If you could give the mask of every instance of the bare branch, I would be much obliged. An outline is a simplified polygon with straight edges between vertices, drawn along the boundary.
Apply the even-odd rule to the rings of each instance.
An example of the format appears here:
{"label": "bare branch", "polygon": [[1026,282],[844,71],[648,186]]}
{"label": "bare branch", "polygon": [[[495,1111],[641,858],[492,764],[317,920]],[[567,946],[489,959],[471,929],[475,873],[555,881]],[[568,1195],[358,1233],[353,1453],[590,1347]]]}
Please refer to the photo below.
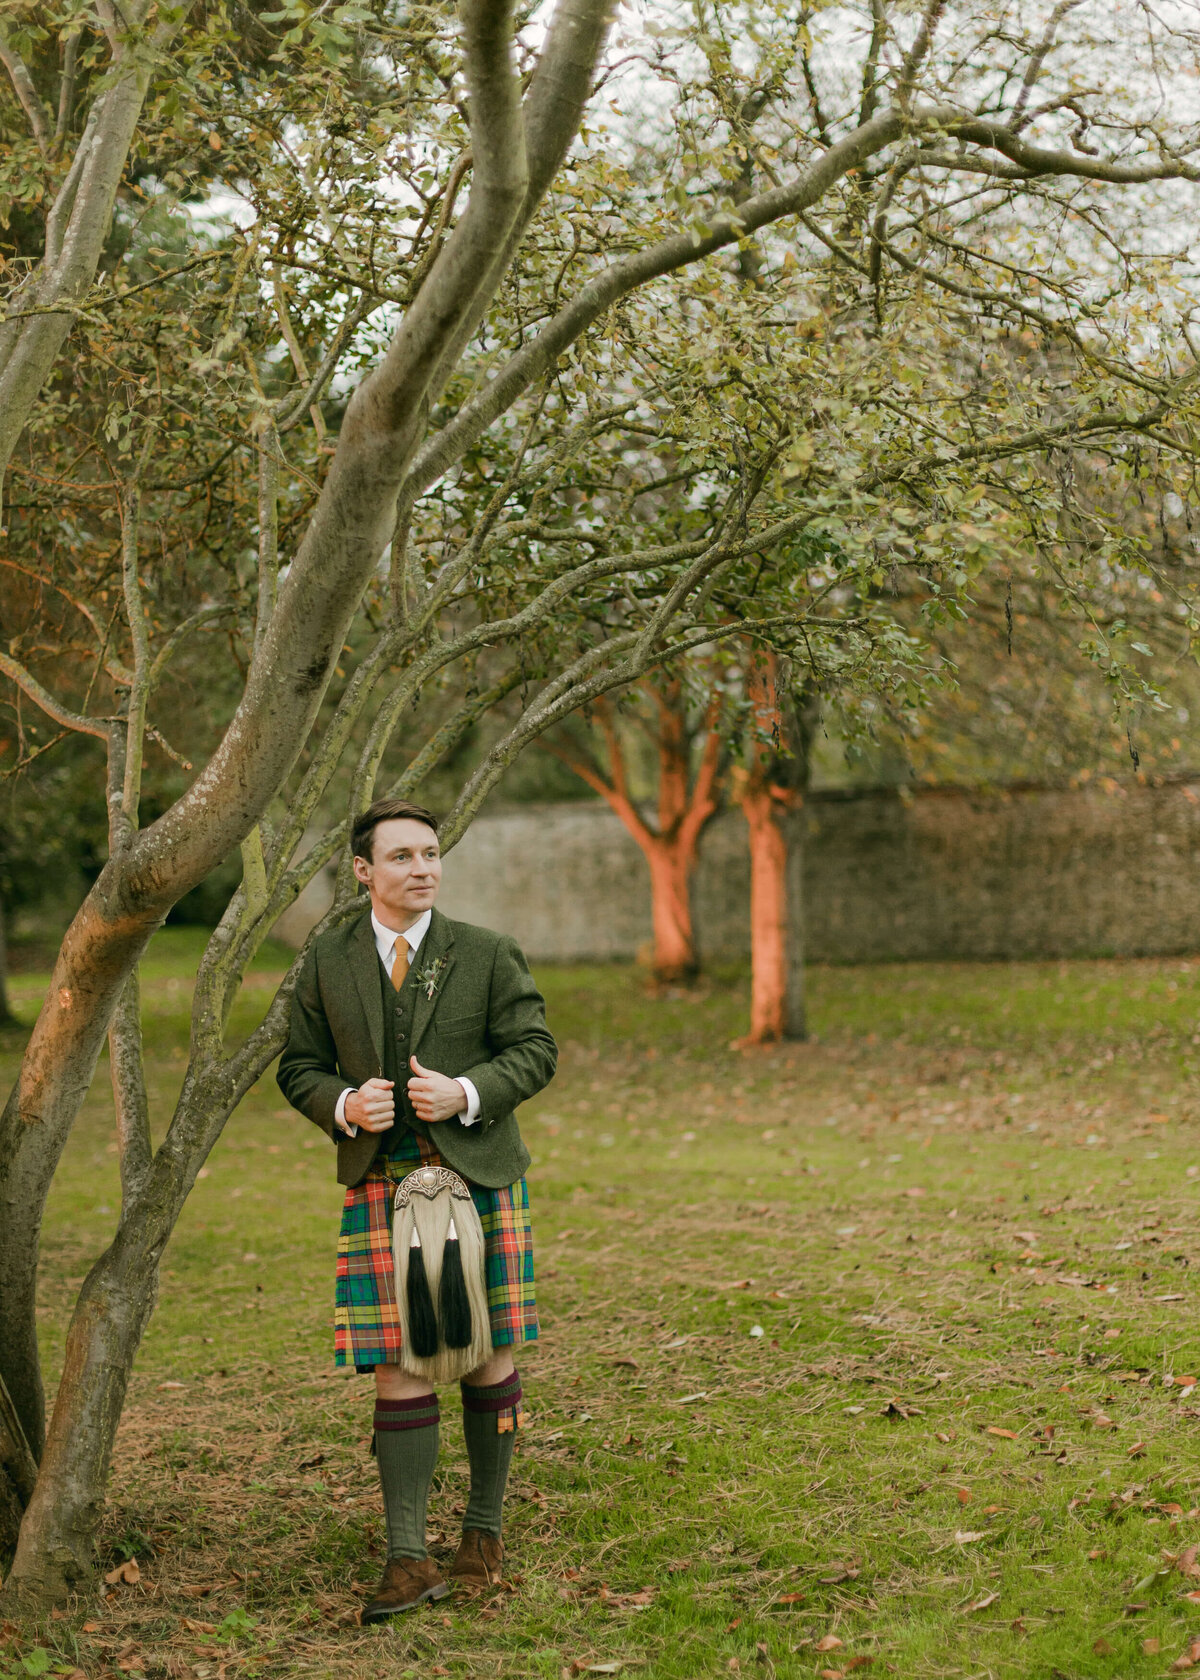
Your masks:
{"label": "bare branch", "polygon": [[872,31],[870,41],[863,65],[861,84],[861,99],[859,115],[859,126],[866,124],[874,114],[878,103],[879,75],[879,63],[887,31],[887,22],[884,0],[871,0]]}
{"label": "bare branch", "polygon": [[127,734],[124,782],[120,807],[123,826],[122,842],[137,828],[146,719],[149,696],[148,674],[150,666],[149,638],[138,571],[140,516],[140,494],[135,481],[124,489],[120,501],[122,536],[122,587],[133,652],[133,678],[128,694]]}
{"label": "bare branch", "polygon": [[140,991],[138,973],[135,968],[125,983],[110,1023],[108,1039],[122,1189],[122,1207],[127,1210],[141,1189],[150,1166],[152,1153],[149,1120],[149,1105],[145,1081],[140,1014]]}
{"label": "bare branch", "polygon": [[347,312],[316,372],[311,378],[303,371],[300,375],[308,380],[307,388],[288,406],[278,405],[276,425],[279,434],[285,433],[298,423],[304,412],[308,411],[321,439],[325,434],[324,421],[317,406],[342,357],[355,331],[376,305],[373,297],[365,297]]}
{"label": "bare branch", "polygon": [[1014,132],[1019,133],[1032,119],[1032,114],[1025,115],[1031,93],[1039,78],[1046,58],[1052,49],[1060,22],[1064,16],[1081,4],[1083,0],[1060,0],[1052,12],[1042,37],[1031,56],[1015,103],[1010,121]]}
{"label": "bare branch", "polygon": [[[70,307],[80,303],[93,281],[111,221],[113,206],[148,87],[150,56],[138,46],[124,47],[91,110],[74,159],[47,218],[44,257],[17,301],[43,307],[58,304],[67,306],[62,313],[0,323],[0,483],[38,395],[57,358],[74,318]],[[154,31],[151,48],[161,50],[167,45],[188,12],[186,0]]]}
{"label": "bare branch", "polygon": [[4,33],[0,33],[0,59],[8,73],[15,92],[29,122],[34,139],[44,159],[49,155],[49,141],[45,114],[41,101],[25,63]]}
{"label": "bare branch", "polygon": [[7,654],[0,650],[0,674],[7,676],[54,721],[67,729],[96,737],[107,742],[109,738],[109,721],[101,718],[86,717],[71,711],[55,699],[28,670]]}
{"label": "bare branch", "polygon": [[66,37],[63,66],[60,84],[56,125],[52,147],[53,155],[57,157],[62,151],[70,124],[71,114],[75,95],[79,46],[83,29],[77,29]]}
{"label": "bare branch", "polygon": [[938,23],[945,9],[946,0],[928,0],[911,47],[902,60],[896,91],[896,102],[905,109],[910,99],[917,72],[929,52]]}
{"label": "bare branch", "polygon": [[256,443],[258,463],[258,585],[254,640],[254,654],[258,652],[274,611],[278,592],[278,497],[280,452],[277,432],[268,415],[264,414],[260,420]]}

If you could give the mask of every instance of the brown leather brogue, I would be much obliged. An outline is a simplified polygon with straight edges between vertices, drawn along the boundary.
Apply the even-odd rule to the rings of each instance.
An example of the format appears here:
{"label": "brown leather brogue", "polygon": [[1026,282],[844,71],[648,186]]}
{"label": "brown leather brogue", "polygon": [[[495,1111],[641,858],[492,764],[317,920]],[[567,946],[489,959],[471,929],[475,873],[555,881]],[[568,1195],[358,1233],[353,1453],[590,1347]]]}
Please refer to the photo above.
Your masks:
{"label": "brown leather brogue", "polygon": [[411,1609],[426,1601],[436,1601],[448,1595],[450,1589],[431,1558],[392,1557],[387,1560],[377,1593],[361,1611],[361,1622],[365,1625]]}
{"label": "brown leather brogue", "polygon": [[452,1580],[468,1592],[481,1592],[498,1585],[501,1581],[504,1552],[501,1541],[489,1532],[475,1528],[465,1528],[450,1571]]}

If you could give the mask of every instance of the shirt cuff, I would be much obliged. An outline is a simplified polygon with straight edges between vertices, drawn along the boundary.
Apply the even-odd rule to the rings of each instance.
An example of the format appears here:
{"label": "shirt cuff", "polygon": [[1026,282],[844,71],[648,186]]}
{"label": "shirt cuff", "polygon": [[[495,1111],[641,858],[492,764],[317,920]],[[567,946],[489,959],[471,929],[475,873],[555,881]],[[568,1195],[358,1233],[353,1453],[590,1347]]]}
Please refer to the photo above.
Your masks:
{"label": "shirt cuff", "polygon": [[467,1111],[460,1116],[461,1124],[468,1125],[476,1124],[480,1118],[481,1104],[477,1090],[473,1082],[466,1078],[459,1078],[455,1081],[460,1085],[467,1097]]}
{"label": "shirt cuff", "polygon": [[345,1107],[347,1098],[357,1088],[347,1087],[341,1094],[336,1103],[334,1115],[335,1123],[339,1129],[352,1138],[357,1136],[358,1127],[349,1123],[345,1120]]}

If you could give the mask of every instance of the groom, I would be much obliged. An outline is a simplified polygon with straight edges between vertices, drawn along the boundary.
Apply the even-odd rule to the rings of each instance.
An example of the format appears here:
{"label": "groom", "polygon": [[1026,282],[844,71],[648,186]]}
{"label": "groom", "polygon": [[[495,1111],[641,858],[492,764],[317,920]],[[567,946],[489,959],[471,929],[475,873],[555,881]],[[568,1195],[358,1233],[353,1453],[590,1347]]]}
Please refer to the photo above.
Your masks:
{"label": "groom", "polygon": [[439,1404],[430,1383],[403,1370],[391,1245],[394,1186],[419,1164],[444,1162],[467,1180],[483,1226],[493,1354],[460,1385],[471,1482],[462,1539],[449,1574],[461,1587],[478,1592],[501,1579],[501,1510],[523,1395],[512,1348],[538,1337],[525,1167],[530,1163],[513,1111],[551,1080],[557,1049],[545,1023],[544,1002],[514,941],[488,930],[447,919],[434,908],[442,871],[435,816],[401,799],[379,799],[353,823],[353,871],[370,896],[370,911],[316,939],[299,976],[277,1081],[287,1100],[327,1133],[336,1146],[338,1181],[347,1186],[339,1238],[335,1306],[335,1362],[376,1376],[375,1443],[385,1508],[389,1554],[379,1589],[361,1613],[363,1622],[379,1621],[450,1591],[425,1547],[427,1501],[438,1452]]}

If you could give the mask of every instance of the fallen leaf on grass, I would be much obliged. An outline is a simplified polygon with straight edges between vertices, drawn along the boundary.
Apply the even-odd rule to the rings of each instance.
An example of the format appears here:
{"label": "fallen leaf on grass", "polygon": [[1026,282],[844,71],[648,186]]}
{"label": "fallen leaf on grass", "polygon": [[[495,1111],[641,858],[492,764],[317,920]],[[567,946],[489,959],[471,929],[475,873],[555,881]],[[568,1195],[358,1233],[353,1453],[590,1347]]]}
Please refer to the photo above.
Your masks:
{"label": "fallen leaf on grass", "polygon": [[624,1664],[619,1660],[599,1662],[589,1662],[577,1660],[572,1662],[570,1669],[571,1675],[578,1675],[586,1673],[607,1674],[617,1674]]}
{"label": "fallen leaf on grass", "polygon": [[844,1642],[837,1636],[828,1633],[815,1643],[814,1650],[821,1652],[829,1651],[842,1648]]}
{"label": "fallen leaf on grass", "polygon": [[1194,1544],[1189,1546],[1174,1559],[1176,1569],[1183,1575],[1195,1577],[1200,1576],[1200,1566],[1197,1562],[1197,1558],[1200,1553],[1200,1546]]}
{"label": "fallen leaf on grass", "polygon": [[691,1559],[680,1559],[668,1563],[667,1568],[667,1574],[673,1574],[683,1572],[687,1570],[691,1567]]}
{"label": "fallen leaf on grass", "polygon": [[1015,1441],[1018,1437],[1016,1432],[995,1426],[987,1426],[986,1431],[987,1434]]}
{"label": "fallen leaf on grass", "polygon": [[992,1592],[964,1607],[962,1614],[969,1614],[975,1613],[989,1608],[999,1600],[1000,1592]]}
{"label": "fallen leaf on grass", "polygon": [[1146,1452],[1145,1442],[1139,1440],[1126,1450],[1126,1455],[1131,1458],[1145,1456]]}
{"label": "fallen leaf on grass", "polygon": [[627,1368],[633,1370],[639,1369],[638,1362],[634,1359],[629,1357],[615,1358],[612,1363],[615,1368]]}
{"label": "fallen leaf on grass", "polygon": [[206,1621],[198,1620],[185,1616],[181,1618],[182,1626],[187,1630],[198,1633],[212,1633],[216,1631],[217,1625]]}
{"label": "fallen leaf on grass", "polygon": [[[179,1590],[187,1596],[194,1598],[204,1598],[227,1587],[241,1585],[242,1578],[234,1574],[229,1578],[208,1583],[182,1584]],[[330,1599],[330,1603],[337,1602]]]}
{"label": "fallen leaf on grass", "polygon": [[819,1578],[821,1584],[839,1584],[845,1581],[856,1579],[861,1571],[856,1564],[837,1567],[832,1573]]}
{"label": "fallen leaf on grass", "polygon": [[818,1680],[844,1680],[844,1671],[840,1669],[823,1669],[819,1671]]}
{"label": "fallen leaf on grass", "polygon": [[969,1502],[973,1496],[970,1489],[963,1487],[956,1488],[956,1497],[960,1505],[964,1505]]}
{"label": "fallen leaf on grass", "polygon": [[93,1633],[98,1631],[105,1625],[101,1622],[96,1620],[90,1620],[83,1623],[81,1631],[85,1633]]}
{"label": "fallen leaf on grass", "polygon": [[1149,1655],[1154,1655],[1159,1653],[1161,1649],[1161,1641],[1156,1637],[1148,1637],[1142,1641],[1142,1649],[1144,1654]]}
{"label": "fallen leaf on grass", "polygon": [[846,1665],[846,1672],[872,1666],[875,1659],[869,1655],[862,1655],[849,1660]]}
{"label": "fallen leaf on grass", "polygon": [[1170,1672],[1182,1672],[1195,1666],[1200,1657],[1200,1639],[1191,1640],[1186,1651],[1179,1656],[1171,1666]]}
{"label": "fallen leaf on grass", "polygon": [[988,1537],[987,1531],[956,1531],[954,1537],[955,1543],[960,1544],[973,1543]]}
{"label": "fallen leaf on grass", "polygon": [[1111,1418],[1102,1413],[1096,1413],[1090,1420],[1093,1426],[1098,1429],[1107,1429],[1116,1428],[1117,1426]]}
{"label": "fallen leaf on grass", "polygon": [[1163,1586],[1169,1581],[1172,1571],[1169,1567],[1164,1567],[1146,1575],[1137,1582],[1132,1589],[1133,1599],[1140,1600],[1150,1593]]}
{"label": "fallen leaf on grass", "polygon": [[881,1415],[898,1417],[902,1419],[923,1415],[921,1408],[894,1397],[883,1406]]}
{"label": "fallen leaf on grass", "polygon": [[130,1584],[137,1584],[141,1578],[140,1567],[135,1559],[127,1559],[117,1567],[105,1574],[104,1579],[107,1585]]}
{"label": "fallen leaf on grass", "polygon": [[1094,1641],[1092,1647],[1093,1653],[1100,1656],[1108,1656],[1113,1654],[1113,1648],[1105,1638],[1101,1636]]}
{"label": "fallen leaf on grass", "polygon": [[160,1382],[157,1386],[158,1391],[183,1390],[187,1385],[180,1381],[171,1380]]}
{"label": "fallen leaf on grass", "polygon": [[802,1602],[806,1597],[805,1592],[791,1592],[782,1595],[775,1601],[780,1604],[793,1604]]}

